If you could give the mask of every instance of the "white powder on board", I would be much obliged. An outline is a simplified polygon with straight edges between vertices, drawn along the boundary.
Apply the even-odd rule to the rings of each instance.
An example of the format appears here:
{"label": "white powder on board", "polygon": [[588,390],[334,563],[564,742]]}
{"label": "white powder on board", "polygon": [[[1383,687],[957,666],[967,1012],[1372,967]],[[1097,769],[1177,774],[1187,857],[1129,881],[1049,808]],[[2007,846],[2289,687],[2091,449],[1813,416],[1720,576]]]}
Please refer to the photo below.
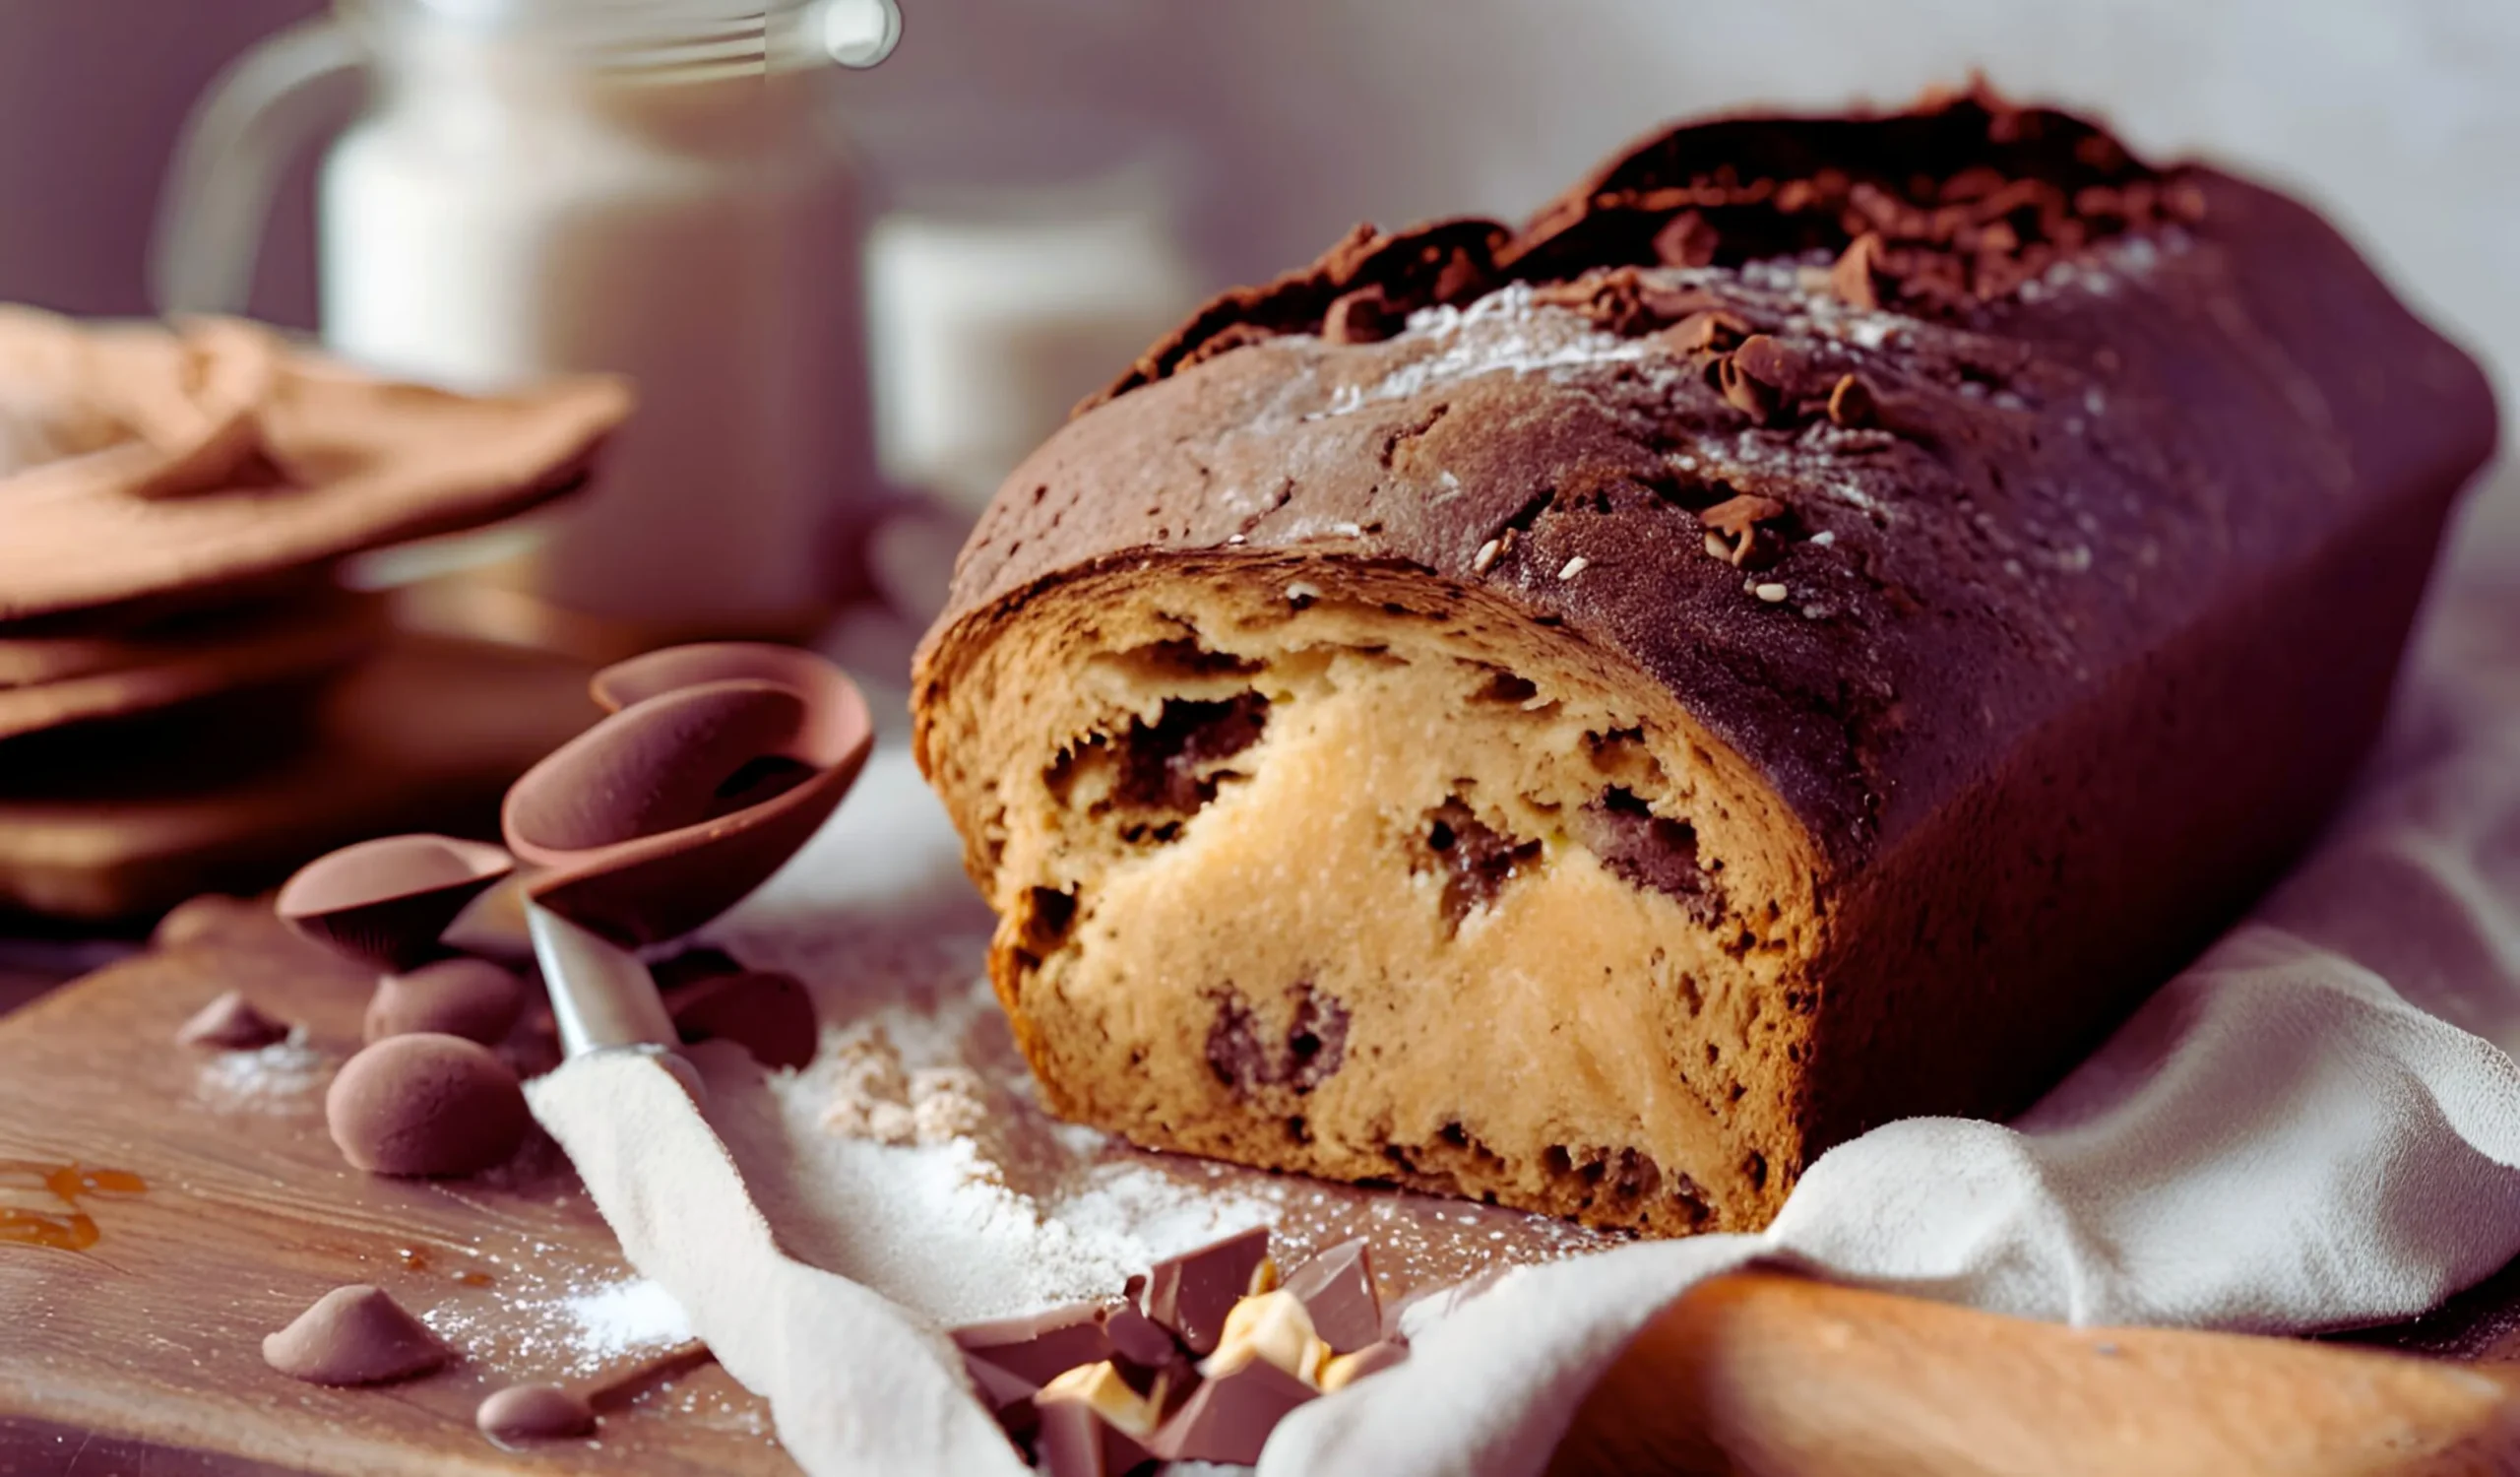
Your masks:
{"label": "white powder on board", "polygon": [[542,1378],[590,1379],[629,1358],[660,1354],[694,1337],[684,1309],[662,1286],[644,1278],[589,1283],[550,1283],[510,1271],[498,1296],[451,1299],[418,1315],[431,1330],[476,1357],[491,1355],[503,1370]]}
{"label": "white powder on board", "polygon": [[215,1112],[291,1112],[328,1084],[331,1064],[325,1055],[308,1046],[303,1025],[293,1027],[285,1039],[252,1051],[223,1051],[203,1063],[196,1079],[194,1097]]}

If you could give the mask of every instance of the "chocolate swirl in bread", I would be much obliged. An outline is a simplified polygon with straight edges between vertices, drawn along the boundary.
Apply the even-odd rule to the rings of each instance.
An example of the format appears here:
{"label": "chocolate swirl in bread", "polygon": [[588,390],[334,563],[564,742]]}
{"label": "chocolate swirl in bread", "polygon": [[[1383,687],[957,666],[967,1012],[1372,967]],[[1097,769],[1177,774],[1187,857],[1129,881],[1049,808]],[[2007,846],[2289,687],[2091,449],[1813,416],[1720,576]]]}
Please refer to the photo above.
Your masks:
{"label": "chocolate swirl in bread", "polygon": [[1822,1148],[1897,1116],[2016,1111],[2260,890],[2311,836],[2369,743],[2452,497],[2491,449],[2495,415],[2478,368],[2410,314],[2337,234],[2302,206],[2207,167],[2150,168],[2090,124],[1978,93],[1882,118],[1731,120],[1678,129],[1620,155],[1518,231],[1478,220],[1350,238],[1308,270],[1212,302],[1017,470],[976,531],[916,671],[917,753],[967,840],[970,870],[1001,914],[992,977],[1052,1105],[1144,1143],[1354,1180],[1389,1180],[1663,1233],[1761,1226]]}

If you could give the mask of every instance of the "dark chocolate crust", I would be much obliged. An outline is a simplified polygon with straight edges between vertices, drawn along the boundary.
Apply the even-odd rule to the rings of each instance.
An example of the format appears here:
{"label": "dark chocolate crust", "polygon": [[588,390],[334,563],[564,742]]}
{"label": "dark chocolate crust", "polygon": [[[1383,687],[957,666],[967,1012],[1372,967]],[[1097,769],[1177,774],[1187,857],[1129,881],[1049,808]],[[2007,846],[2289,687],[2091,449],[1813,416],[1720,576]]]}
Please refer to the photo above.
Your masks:
{"label": "dark chocolate crust", "polygon": [[[1756,1225],[1817,1152],[1892,1117],[2015,1112],[2237,913],[2310,841],[2370,744],[2450,507],[2497,434],[2492,395],[2475,363],[2413,316],[2333,229],[2301,205],[2208,167],[2152,168],[2088,123],[1970,94],[1888,118],[1729,120],[1673,130],[1618,156],[1516,232],[1482,221],[1350,237],[1314,267],[1213,302],[1017,469],[975,532],[914,674],[920,761],[939,777],[938,726],[982,653],[1047,593],[1158,571],[1218,585],[1316,581],[1389,590],[1421,580],[1443,606],[1494,600],[1670,698],[1772,789],[1807,839],[1818,942],[1761,1006],[1810,1021],[1769,1093],[1792,1132],[1718,1208],[1721,1225]],[[995,898],[995,855],[962,796],[972,870]],[[996,969],[1012,1009],[1022,962],[1002,947]],[[1616,835],[1584,842],[1618,869]]]}
{"label": "dark chocolate crust", "polygon": [[[2086,123],[1967,96],[1888,119],[1732,120],[1679,129],[1626,153],[1513,236],[1476,221],[1346,243],[1307,272],[1220,299],[1018,468],[973,537],[931,642],[993,606],[1003,615],[1040,582],[1114,560],[1211,550],[1298,548],[1509,590],[1539,618],[1623,654],[1766,773],[1843,870],[1893,844],[2049,719],[2210,613],[2233,587],[2300,563],[2335,529],[2397,499],[2438,502],[2490,454],[2495,412],[2477,366],[2406,311],[2334,231],[2302,206],[2210,169],[2150,170]],[[1403,304],[1448,275],[1450,301],[1474,301],[1505,280],[1535,313],[1581,312],[1625,348],[1535,372],[1424,373],[1418,337],[1338,344],[1314,332],[1344,294],[1388,287]],[[1774,540],[1748,571],[1708,553],[1706,511],[1742,493],[1782,503]],[[1716,237],[1707,268],[1627,273],[1690,211]],[[1996,218],[2019,245],[1989,253],[1984,221],[1936,226],[1928,202],[1952,194],[2024,201]],[[1869,285],[1850,286],[1845,259],[1873,219],[1903,227],[1875,235]]]}

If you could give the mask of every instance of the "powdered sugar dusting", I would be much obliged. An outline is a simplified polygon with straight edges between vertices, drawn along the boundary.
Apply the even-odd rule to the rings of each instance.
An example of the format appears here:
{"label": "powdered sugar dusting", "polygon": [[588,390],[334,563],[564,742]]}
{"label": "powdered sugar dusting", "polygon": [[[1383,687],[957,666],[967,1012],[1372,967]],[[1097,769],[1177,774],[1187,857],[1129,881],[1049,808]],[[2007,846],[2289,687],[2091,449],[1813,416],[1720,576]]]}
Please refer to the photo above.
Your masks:
{"label": "powdered sugar dusting", "polygon": [[1339,385],[1326,416],[1350,415],[1373,404],[1411,397],[1425,390],[1492,374],[1528,374],[1647,359],[1653,352],[1643,343],[1600,331],[1575,312],[1535,302],[1531,285],[1515,283],[1488,294],[1465,309],[1446,305],[1419,310],[1409,318],[1407,336],[1442,346],[1435,353],[1393,369],[1372,385]]}
{"label": "powdered sugar dusting", "polygon": [[592,1284],[547,1280],[531,1272],[513,1271],[499,1296],[449,1301],[418,1315],[436,1334],[476,1357],[491,1352],[503,1367],[531,1371],[543,1378],[587,1379],[630,1358],[655,1356],[693,1339],[683,1308],[662,1286],[642,1278]]}
{"label": "powdered sugar dusting", "polygon": [[286,1113],[320,1105],[320,1096],[330,1077],[331,1060],[307,1044],[307,1030],[301,1025],[292,1027],[287,1038],[256,1050],[222,1052],[203,1063],[194,1086],[194,1098],[215,1112]]}

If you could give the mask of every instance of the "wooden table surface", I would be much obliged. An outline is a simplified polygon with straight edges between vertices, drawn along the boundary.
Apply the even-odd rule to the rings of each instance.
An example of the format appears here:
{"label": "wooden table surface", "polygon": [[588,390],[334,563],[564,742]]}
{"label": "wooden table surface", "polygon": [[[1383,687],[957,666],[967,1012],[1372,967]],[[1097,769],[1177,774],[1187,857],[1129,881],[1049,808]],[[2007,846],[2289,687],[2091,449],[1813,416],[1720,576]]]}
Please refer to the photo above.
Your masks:
{"label": "wooden table surface", "polygon": [[[167,948],[126,959],[0,1019],[0,1476],[222,1477],[239,1473],[794,1472],[772,1438],[766,1407],[706,1361],[650,1374],[660,1348],[600,1353],[573,1335],[564,1301],[633,1277],[558,1151],[543,1140],[492,1176],[446,1183],[381,1180],[346,1169],[324,1131],[321,1084],[356,1044],[368,978],[281,932],[262,905],[205,900],[178,913]],[[2084,1431],[2124,1437],[2129,1423],[2089,1407],[2096,1389],[2151,1411],[2150,1446],[2081,1471],[2153,1471],[2165,1446],[2232,1459],[2317,1429],[2332,1460],[2294,1468],[2339,1472],[2520,1470],[2436,1459],[2485,1424],[2520,1430],[2502,1374],[2482,1381],[2431,1363],[2352,1357],[2314,1345],[2183,1334],[2135,1333],[2128,1348],[2160,1351],[2076,1387],[2022,1373],[2082,1368],[2094,1349],[2118,1353],[2110,1331],[2060,1329],[1778,1278],[1732,1277],[1682,1300],[1595,1394],[1555,1471],[1836,1471],[1873,1468],[1903,1414],[1925,1472],[1954,1472],[1950,1394],[2021,1439],[2085,1451]],[[333,1390],[283,1379],[262,1365],[259,1341],[332,1287],[364,1280],[450,1329],[463,1357],[438,1375],[379,1389]],[[261,1080],[170,1040],[177,1025],[216,991],[236,984],[311,1032],[294,1075]],[[527,1379],[608,1386],[597,1439],[503,1453],[473,1432],[472,1410],[488,1389]],[[2471,1360],[2520,1356],[2520,1273],[2508,1271],[2430,1317],[2360,1339]],[[1734,1430],[1736,1446],[1822,1454],[1746,1466],[1707,1450],[1699,1427]],[[1831,1419],[1857,1409],[1868,1460],[1847,1468]],[[2306,1416],[2336,1410],[2421,1413],[2363,1427]],[[1742,1403],[1741,1390],[1825,1388],[1835,1397]],[[2061,1388],[2084,1400],[2061,1415],[2036,1414]],[[75,1165],[95,1188],[63,1178]]]}
{"label": "wooden table surface", "polygon": [[[633,1276],[559,1152],[545,1141],[494,1175],[448,1183],[384,1180],[347,1169],[325,1131],[322,1083],[356,1045],[369,978],[280,932],[260,910],[238,903],[233,918],[195,914],[207,931],[178,947],[122,962],[0,1019],[0,1474],[328,1472],[389,1474],[573,1472],[790,1473],[762,1403],[709,1364],[618,1392],[596,1439],[506,1454],[474,1433],[472,1411],[487,1391],[520,1380],[604,1381],[635,1373],[657,1349],[594,1358],[572,1337],[563,1300]],[[259,1341],[334,1286],[367,1281],[455,1329],[463,1358],[435,1376],[377,1389],[334,1389],[296,1382],[263,1365]],[[310,1028],[311,1069],[276,1081],[238,1077],[211,1055],[173,1045],[175,1027],[223,984],[244,984],[268,1007]],[[90,1192],[69,1206],[39,1183],[70,1166],[139,1177],[138,1193]],[[79,1215],[93,1225],[94,1243],[76,1251],[40,1242],[82,1239]]]}

